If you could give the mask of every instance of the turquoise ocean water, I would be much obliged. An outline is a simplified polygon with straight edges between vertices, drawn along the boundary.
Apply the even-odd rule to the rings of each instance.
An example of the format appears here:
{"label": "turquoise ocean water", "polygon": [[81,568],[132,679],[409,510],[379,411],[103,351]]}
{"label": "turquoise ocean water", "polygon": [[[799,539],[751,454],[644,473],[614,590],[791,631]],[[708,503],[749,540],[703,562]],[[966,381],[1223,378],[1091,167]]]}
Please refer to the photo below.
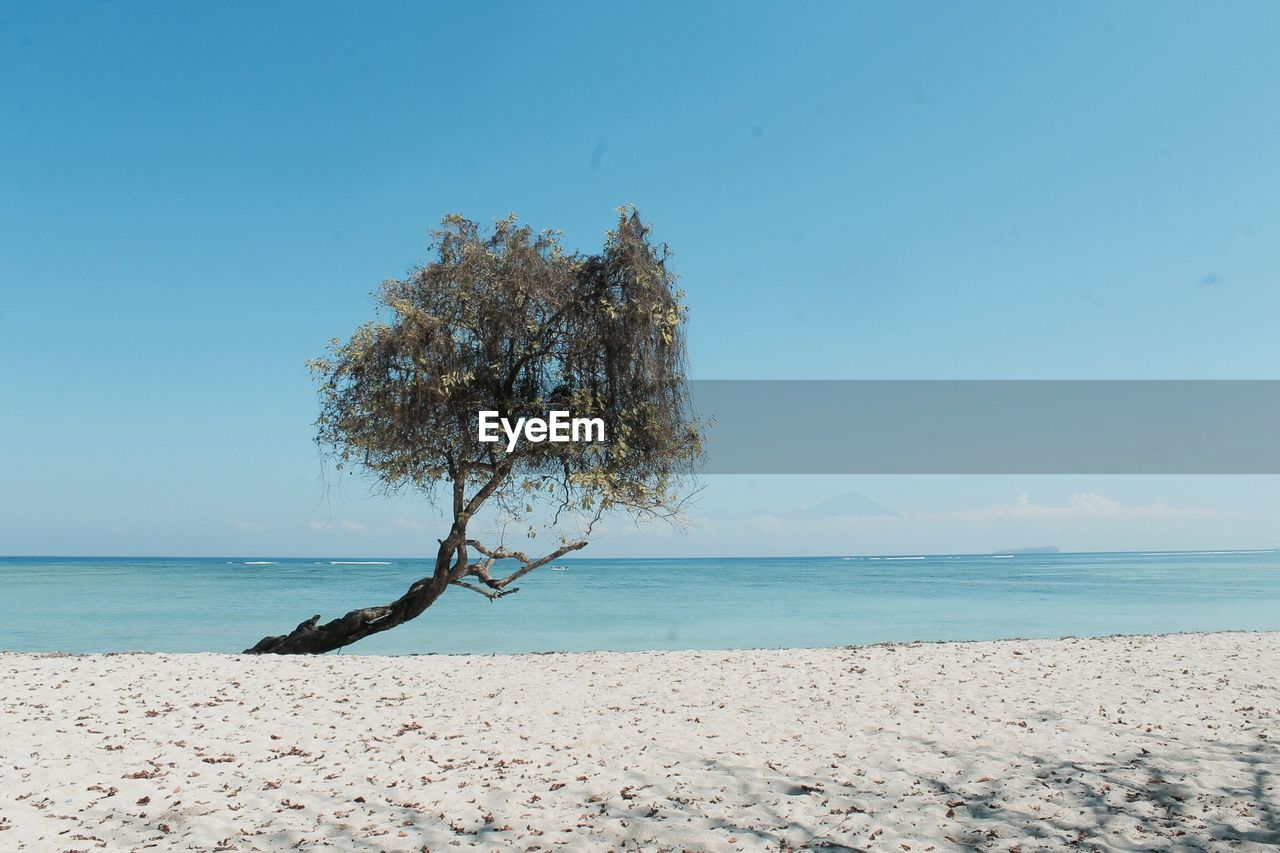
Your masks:
{"label": "turquoise ocean water", "polygon": [[[957,640],[1218,630],[1280,630],[1280,552],[1222,552],[723,559],[567,560],[526,577],[519,594],[492,603],[464,589],[453,588],[418,620],[350,647],[345,653],[394,654],[829,646],[887,641]],[[267,634],[282,633],[317,612],[330,619],[354,607],[390,601],[430,569],[428,561],[254,558],[0,558],[0,650],[90,652],[135,650],[239,652]]]}

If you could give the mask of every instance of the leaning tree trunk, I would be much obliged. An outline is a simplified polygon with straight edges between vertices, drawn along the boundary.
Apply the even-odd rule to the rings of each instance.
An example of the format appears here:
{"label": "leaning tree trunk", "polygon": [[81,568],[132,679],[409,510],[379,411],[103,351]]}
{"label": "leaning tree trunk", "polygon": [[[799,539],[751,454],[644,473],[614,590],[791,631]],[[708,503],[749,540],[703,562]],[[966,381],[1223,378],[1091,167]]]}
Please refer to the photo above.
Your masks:
{"label": "leaning tree trunk", "polygon": [[[441,541],[433,574],[415,582],[403,596],[389,604],[354,610],[323,625],[318,624],[321,617],[317,615],[300,624],[289,634],[263,638],[252,648],[245,650],[245,654],[319,654],[335,650],[371,635],[393,628],[417,617],[432,604],[452,583],[494,600],[517,592],[519,588],[511,585],[526,575],[568,553],[585,547],[586,541],[566,542],[550,554],[534,559],[521,552],[500,547],[492,548],[467,538],[464,521],[455,524],[448,538]],[[521,567],[505,576],[494,577],[490,571],[498,560],[515,560]],[[483,554],[484,559],[473,564],[468,561],[468,546]],[[474,578],[477,583],[469,583],[463,578]]]}
{"label": "leaning tree trunk", "polygon": [[[340,617],[322,625],[318,624],[321,617],[316,615],[300,624],[290,634],[265,637],[252,647],[245,650],[244,654],[321,654],[343,647],[371,635],[393,628],[417,617],[443,593],[454,579],[454,575],[466,571],[465,532],[456,530],[441,543],[433,574],[417,581],[397,600],[388,604],[353,610]],[[452,562],[456,552],[457,564]]]}

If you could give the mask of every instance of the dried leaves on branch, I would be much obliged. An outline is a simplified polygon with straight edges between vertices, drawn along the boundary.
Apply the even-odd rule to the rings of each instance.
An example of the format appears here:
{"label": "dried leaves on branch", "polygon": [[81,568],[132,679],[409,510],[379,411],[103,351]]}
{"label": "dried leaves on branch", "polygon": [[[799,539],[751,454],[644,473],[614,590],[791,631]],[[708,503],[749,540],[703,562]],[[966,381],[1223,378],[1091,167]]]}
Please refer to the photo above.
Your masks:
{"label": "dried leaves on branch", "polygon": [[[415,488],[447,504],[447,527],[437,549],[434,571],[390,604],[356,610],[322,625],[315,616],[286,635],[263,638],[249,653],[304,653],[329,651],[415,618],[453,584],[495,599],[515,592],[514,581],[587,543],[565,538],[553,553],[536,558],[475,539],[468,526],[482,506],[495,505],[510,516],[523,516],[542,504],[558,520],[565,511],[593,521],[612,509],[648,516],[673,517],[700,453],[700,435],[686,392],[685,311],[668,265],[667,247],[653,243],[637,212],[625,207],[599,255],[566,253],[556,232],[535,232],[508,216],[487,231],[458,215],[447,217],[434,235],[434,259],[405,278],[386,281],[378,297],[389,319],[360,327],[347,342],[334,341],[330,356],[312,364],[322,383],[318,441],[341,465],[359,466],[389,492]],[[478,438],[478,412],[495,411],[504,418],[543,417],[553,409],[605,421],[605,442],[522,443],[509,453],[504,443],[483,443]],[[504,574],[496,571],[499,561],[515,561],[520,567]]]}

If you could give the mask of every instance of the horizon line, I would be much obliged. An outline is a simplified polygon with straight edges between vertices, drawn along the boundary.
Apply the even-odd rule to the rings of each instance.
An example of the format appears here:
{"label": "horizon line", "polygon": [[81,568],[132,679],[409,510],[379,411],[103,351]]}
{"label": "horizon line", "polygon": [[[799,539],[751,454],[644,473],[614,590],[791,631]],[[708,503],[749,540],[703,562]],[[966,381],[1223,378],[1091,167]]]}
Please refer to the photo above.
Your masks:
{"label": "horizon line", "polygon": [[[1266,548],[1229,548],[1162,549],[1156,548],[1125,550],[1039,550],[1033,547],[975,552],[950,552],[928,553],[911,552],[854,554],[840,553],[809,555],[760,555],[740,554],[717,556],[699,555],[647,556],[613,556],[597,557],[578,555],[562,557],[555,561],[609,560],[616,561],[763,559],[834,559],[912,557],[926,559],[936,557],[984,557],[1122,555],[1194,555],[1272,553],[1280,552],[1280,547]],[[291,555],[249,554],[236,555],[214,554],[203,555],[127,554],[0,554],[0,560],[41,559],[186,560],[244,560],[267,559],[278,560],[371,561],[375,560],[434,561],[430,555],[410,556],[378,555]]]}

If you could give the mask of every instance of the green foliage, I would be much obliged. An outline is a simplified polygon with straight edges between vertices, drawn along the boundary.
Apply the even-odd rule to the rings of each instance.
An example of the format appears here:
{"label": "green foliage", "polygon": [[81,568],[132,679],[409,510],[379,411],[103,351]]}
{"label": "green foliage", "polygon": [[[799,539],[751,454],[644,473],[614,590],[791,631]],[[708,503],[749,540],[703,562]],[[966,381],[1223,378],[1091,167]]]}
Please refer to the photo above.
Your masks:
{"label": "green foliage", "polygon": [[[486,232],[460,215],[448,216],[434,235],[434,260],[404,278],[385,281],[378,296],[389,317],[360,327],[346,342],[332,342],[330,357],[311,362],[322,383],[318,440],[339,462],[360,465],[389,490],[410,487],[432,492],[439,483],[451,483],[456,524],[492,497],[515,511],[531,508],[534,501],[595,514],[617,507],[661,514],[677,503],[681,484],[700,454],[700,431],[689,409],[686,387],[685,312],[668,266],[666,247],[650,243],[649,231],[632,208],[624,208],[599,255],[566,253],[555,231],[534,232],[509,215]],[[491,409],[510,419],[543,416],[551,409],[566,409],[576,417],[602,417],[606,425],[605,443],[522,443],[510,454],[503,445],[478,441],[477,412]]]}

